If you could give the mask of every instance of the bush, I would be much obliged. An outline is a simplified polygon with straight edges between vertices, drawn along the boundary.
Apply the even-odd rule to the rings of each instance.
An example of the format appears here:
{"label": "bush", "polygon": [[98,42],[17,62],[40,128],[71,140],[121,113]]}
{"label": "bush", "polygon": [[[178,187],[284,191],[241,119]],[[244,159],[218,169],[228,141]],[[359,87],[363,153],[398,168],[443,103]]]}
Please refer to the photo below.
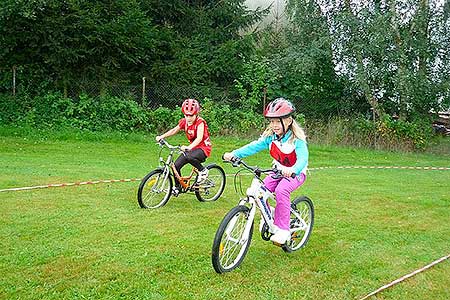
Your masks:
{"label": "bush", "polygon": [[332,118],[326,124],[320,121],[311,122],[309,127],[311,140],[320,143],[364,147],[376,149],[409,151],[424,150],[429,144],[432,137],[431,125],[425,121],[417,121],[413,122],[393,119],[389,116],[384,116],[378,121],[374,122],[360,117],[350,118]]}
{"label": "bush", "polygon": [[147,129],[151,132],[160,134],[176,126],[178,122],[183,116],[179,108],[171,109],[164,107],[160,106],[155,110],[148,110],[148,118],[147,122],[148,126]]}
{"label": "bush", "polygon": [[23,122],[31,106],[31,101],[28,97],[18,98],[11,95],[0,94],[0,124],[17,124]]}
{"label": "bush", "polygon": [[207,122],[209,130],[211,134],[246,136],[252,136],[259,135],[264,128],[264,118],[260,113],[256,113],[252,111],[245,111],[241,109],[236,109],[227,104],[218,105],[209,99],[205,99],[202,105],[202,109],[201,113]]}
{"label": "bush", "polygon": [[[95,98],[83,95],[76,99],[65,98],[61,93],[55,92],[43,96],[27,97],[19,97],[0,95],[0,125],[27,127],[39,129],[78,129],[96,132],[107,131],[117,131],[123,133],[131,133],[135,131],[144,131],[158,134],[173,128],[183,116],[179,107],[172,108],[160,107],[154,110],[143,108],[132,99],[113,97],[107,95]],[[414,151],[426,149],[431,142],[432,134],[432,129],[428,120],[409,121],[395,120],[388,116],[383,116],[380,121],[374,122],[358,117],[345,119],[341,118],[333,118],[325,122],[323,120],[306,122],[303,115],[299,115],[295,118],[306,129],[309,141],[321,144],[331,144],[367,147],[377,149]],[[201,103],[201,116],[207,121],[210,133],[214,135],[228,135],[243,136],[251,138],[259,136],[265,127],[265,120],[261,113],[239,108],[234,108],[228,104],[219,105],[210,99],[204,99]]]}
{"label": "bush", "polygon": [[115,130],[127,132],[137,130],[147,129],[148,112],[139,106],[134,100],[108,96],[108,95],[97,98],[91,98],[86,95],[82,95],[77,99],[64,98],[61,93],[55,92],[46,95],[32,97],[34,98],[22,97],[2,96],[0,100],[5,109],[2,109],[0,116],[0,124],[7,125],[32,126],[38,128],[73,128],[84,129],[93,131],[110,130]]}

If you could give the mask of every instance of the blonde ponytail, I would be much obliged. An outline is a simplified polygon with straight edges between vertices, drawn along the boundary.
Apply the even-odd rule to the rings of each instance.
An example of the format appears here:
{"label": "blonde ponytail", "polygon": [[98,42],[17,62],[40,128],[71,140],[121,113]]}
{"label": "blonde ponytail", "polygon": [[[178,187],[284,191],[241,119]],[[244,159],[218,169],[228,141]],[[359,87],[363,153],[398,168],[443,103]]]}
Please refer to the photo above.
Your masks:
{"label": "blonde ponytail", "polygon": [[296,122],[294,118],[293,121],[291,125],[291,129],[293,133],[292,137],[291,135],[291,140],[293,140],[295,138],[302,140],[306,142],[306,135],[304,131],[297,122]]}

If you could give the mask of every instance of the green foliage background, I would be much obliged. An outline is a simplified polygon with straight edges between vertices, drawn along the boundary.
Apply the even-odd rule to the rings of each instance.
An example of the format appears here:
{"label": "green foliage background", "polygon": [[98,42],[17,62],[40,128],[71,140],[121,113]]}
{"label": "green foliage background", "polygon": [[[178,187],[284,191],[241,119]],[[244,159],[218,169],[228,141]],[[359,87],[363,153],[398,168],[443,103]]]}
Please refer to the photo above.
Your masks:
{"label": "green foliage background", "polygon": [[[269,13],[268,9],[249,10],[243,0],[217,1],[169,1],[115,0],[107,1],[5,0],[0,3],[0,125],[60,128],[71,127],[83,130],[117,130],[125,132],[140,130],[159,132],[171,127],[180,116],[176,107],[184,98],[195,97],[202,101],[204,116],[208,119],[212,133],[231,134],[256,134],[265,126],[260,114],[266,102],[281,96],[290,99],[296,106],[311,137],[318,136],[311,124],[324,128],[330,120],[348,120],[344,136],[347,141],[362,139],[359,144],[374,145],[391,141],[405,144],[407,149],[425,149],[432,139],[430,125],[438,111],[450,108],[450,3],[431,1],[367,1],[352,7],[349,1],[325,7],[317,0],[288,0],[284,20],[274,20],[265,26],[260,25],[261,18]],[[147,79],[149,94],[141,97],[131,92],[118,95],[112,92],[116,86],[141,83],[143,77]],[[11,85],[12,72],[16,73],[17,85],[14,93]],[[333,139],[340,141],[340,130]],[[87,83],[95,83],[94,89]],[[364,134],[372,139],[366,141]]]}

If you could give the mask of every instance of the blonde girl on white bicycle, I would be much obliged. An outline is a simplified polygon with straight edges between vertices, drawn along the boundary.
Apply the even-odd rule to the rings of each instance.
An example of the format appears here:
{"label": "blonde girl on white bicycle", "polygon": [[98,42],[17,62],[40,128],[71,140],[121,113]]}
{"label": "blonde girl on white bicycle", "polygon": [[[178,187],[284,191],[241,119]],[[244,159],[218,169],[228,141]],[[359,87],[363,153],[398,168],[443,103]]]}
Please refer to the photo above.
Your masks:
{"label": "blonde girl on white bicycle", "polygon": [[270,192],[274,192],[276,201],[274,216],[274,222],[276,229],[274,233],[270,238],[271,241],[278,244],[284,244],[290,237],[290,212],[291,204],[290,197],[291,193],[302,185],[306,178],[306,171],[308,163],[308,151],[305,133],[292,116],[295,111],[294,105],[289,101],[283,98],[277,98],[268,104],[264,111],[264,115],[270,122],[268,126],[259,139],[229,153],[223,155],[224,160],[230,161],[234,158],[243,158],[254,154],[263,150],[268,149],[272,158],[274,167],[280,170],[283,176],[278,178],[270,176],[266,176],[263,182],[265,186]]}

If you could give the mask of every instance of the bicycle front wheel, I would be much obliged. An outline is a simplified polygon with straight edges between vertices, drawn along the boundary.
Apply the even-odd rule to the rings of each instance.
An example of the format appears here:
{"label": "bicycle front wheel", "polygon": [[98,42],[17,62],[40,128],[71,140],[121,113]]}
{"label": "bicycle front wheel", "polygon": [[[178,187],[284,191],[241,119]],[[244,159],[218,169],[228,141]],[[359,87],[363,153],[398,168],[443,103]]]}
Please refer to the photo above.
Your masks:
{"label": "bicycle front wheel", "polygon": [[312,201],[306,196],[302,196],[297,198],[292,202],[291,207],[290,227],[291,235],[291,240],[287,242],[282,247],[285,252],[290,252],[298,250],[306,245],[312,231],[314,222],[314,209]]}
{"label": "bicycle front wheel", "polygon": [[215,164],[212,164],[205,167],[209,170],[207,179],[195,187],[195,194],[198,200],[202,202],[208,202],[217,200],[220,197],[224,190],[226,182],[225,172],[221,167]]}
{"label": "bicycle front wheel", "polygon": [[[249,248],[253,232],[253,223],[248,224],[249,220],[250,211],[248,207],[241,205],[239,205],[230,210],[225,216],[220,224],[215,236],[212,249],[212,262],[214,269],[217,273],[222,273],[231,271],[240,265],[244,258]],[[250,225],[250,229],[245,229]]]}
{"label": "bicycle front wheel", "polygon": [[144,177],[141,182],[138,189],[138,202],[141,208],[158,208],[164,206],[168,201],[171,195],[173,183],[168,169],[167,168],[163,169],[157,169],[151,172]]}

